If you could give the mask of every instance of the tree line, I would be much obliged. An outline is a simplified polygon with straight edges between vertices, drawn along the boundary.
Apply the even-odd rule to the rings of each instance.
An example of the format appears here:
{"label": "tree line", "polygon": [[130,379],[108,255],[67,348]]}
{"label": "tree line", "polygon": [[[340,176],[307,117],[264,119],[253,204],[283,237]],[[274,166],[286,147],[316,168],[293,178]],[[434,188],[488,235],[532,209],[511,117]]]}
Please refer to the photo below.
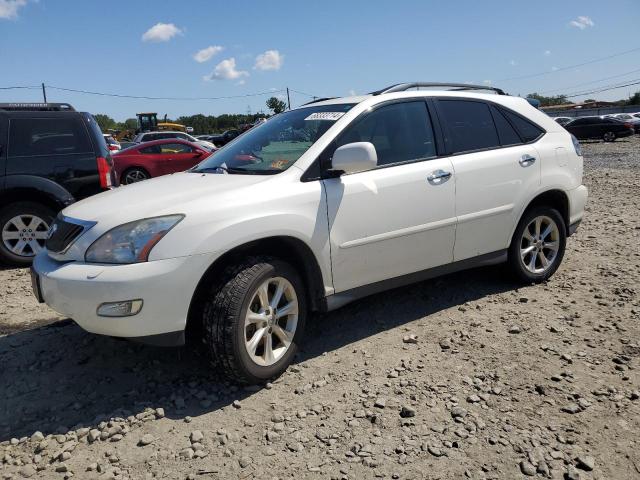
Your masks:
{"label": "tree line", "polygon": [[[238,128],[242,125],[251,124],[255,123],[259,118],[265,118],[269,116],[263,113],[257,113],[255,114],[223,114],[218,116],[198,114],[187,116],[181,116],[174,120],[170,119],[158,118],[158,122],[168,122],[181,124],[187,126],[193,127],[195,135],[201,134],[216,133]],[[110,130],[122,131],[123,130],[135,130],[138,126],[137,118],[129,118],[122,122],[118,122],[109,116],[104,114],[96,114],[94,116],[103,133]],[[275,97],[270,97],[266,102],[266,106],[275,114],[283,112],[287,106],[285,102]]]}
{"label": "tree line", "polygon": [[[193,127],[195,134],[203,134],[221,132],[226,130],[238,128],[240,125],[253,123],[260,118],[268,116],[264,114],[223,114],[218,116],[210,115],[197,114],[188,116],[181,116],[175,119],[166,119],[167,122],[182,124],[183,125]],[[108,115],[102,114],[97,114],[93,116],[103,132],[110,130],[135,130],[138,125],[137,118],[129,118],[122,122],[118,122]],[[165,122],[164,118],[159,116],[158,121]]]}
{"label": "tree line", "polygon": [[[535,93],[531,93],[526,96],[540,101],[542,107],[560,105],[564,105],[572,103],[566,95],[546,96]],[[623,106],[626,105],[640,105],[640,90],[628,99],[623,99],[613,103]],[[587,99],[583,103],[595,102],[595,99]]]}

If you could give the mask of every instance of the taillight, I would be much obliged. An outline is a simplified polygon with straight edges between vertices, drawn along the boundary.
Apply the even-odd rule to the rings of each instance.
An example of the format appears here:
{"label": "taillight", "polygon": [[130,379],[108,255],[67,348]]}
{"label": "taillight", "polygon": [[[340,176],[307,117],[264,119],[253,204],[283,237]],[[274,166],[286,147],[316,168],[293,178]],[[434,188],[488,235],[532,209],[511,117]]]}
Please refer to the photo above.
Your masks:
{"label": "taillight", "polygon": [[101,187],[105,189],[112,187],[112,179],[111,175],[112,171],[112,161],[104,157],[97,157],[97,163],[100,182]]}
{"label": "taillight", "polygon": [[575,151],[575,152],[578,156],[582,157],[583,155],[582,151],[581,146],[577,138],[572,134],[570,134]]}
{"label": "taillight", "polygon": [[110,151],[115,151],[119,150],[118,146],[116,145],[109,144],[108,147]]}
{"label": "taillight", "polygon": [[626,122],[623,124],[628,128],[633,129],[634,127],[632,123]]}

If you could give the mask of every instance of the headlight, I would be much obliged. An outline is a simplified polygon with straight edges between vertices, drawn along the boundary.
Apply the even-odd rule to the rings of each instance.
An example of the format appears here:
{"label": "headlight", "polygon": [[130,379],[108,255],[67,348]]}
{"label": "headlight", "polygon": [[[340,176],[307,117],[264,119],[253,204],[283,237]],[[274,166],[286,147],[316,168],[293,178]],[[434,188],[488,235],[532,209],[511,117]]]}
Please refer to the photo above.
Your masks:
{"label": "headlight", "polygon": [[160,217],[150,218],[124,224],[114,228],[101,236],[90,246],[85,255],[85,260],[89,262],[98,263],[129,264],[147,261],[150,251],[163,236],[185,217],[183,215],[170,215]]}

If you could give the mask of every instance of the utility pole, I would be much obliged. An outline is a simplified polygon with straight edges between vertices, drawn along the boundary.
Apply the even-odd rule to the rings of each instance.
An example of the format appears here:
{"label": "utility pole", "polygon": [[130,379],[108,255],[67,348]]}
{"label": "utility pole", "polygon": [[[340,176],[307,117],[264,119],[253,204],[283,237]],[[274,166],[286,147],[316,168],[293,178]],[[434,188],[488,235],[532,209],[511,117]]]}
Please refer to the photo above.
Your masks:
{"label": "utility pole", "polygon": [[44,103],[47,103],[47,101],[45,85],[44,83],[41,84],[42,88],[42,91],[43,95]]}
{"label": "utility pole", "polygon": [[289,88],[288,87],[286,88],[287,92],[288,107],[289,111],[291,109],[290,100]]}

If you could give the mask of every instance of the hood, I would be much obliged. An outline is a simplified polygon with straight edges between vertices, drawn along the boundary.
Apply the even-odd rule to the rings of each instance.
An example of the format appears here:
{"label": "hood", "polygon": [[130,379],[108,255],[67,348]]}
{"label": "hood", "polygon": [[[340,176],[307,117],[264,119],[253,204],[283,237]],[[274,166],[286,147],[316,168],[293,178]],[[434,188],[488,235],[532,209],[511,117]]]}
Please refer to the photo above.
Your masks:
{"label": "hood", "polygon": [[63,210],[63,215],[81,220],[98,221],[109,223],[113,220],[120,224],[140,219],[168,214],[187,213],[192,202],[214,196],[221,199],[230,194],[241,195],[245,189],[274,177],[270,175],[247,175],[207,173],[191,173],[183,172],[164,176],[113,189],[88,198],[72,205]]}

